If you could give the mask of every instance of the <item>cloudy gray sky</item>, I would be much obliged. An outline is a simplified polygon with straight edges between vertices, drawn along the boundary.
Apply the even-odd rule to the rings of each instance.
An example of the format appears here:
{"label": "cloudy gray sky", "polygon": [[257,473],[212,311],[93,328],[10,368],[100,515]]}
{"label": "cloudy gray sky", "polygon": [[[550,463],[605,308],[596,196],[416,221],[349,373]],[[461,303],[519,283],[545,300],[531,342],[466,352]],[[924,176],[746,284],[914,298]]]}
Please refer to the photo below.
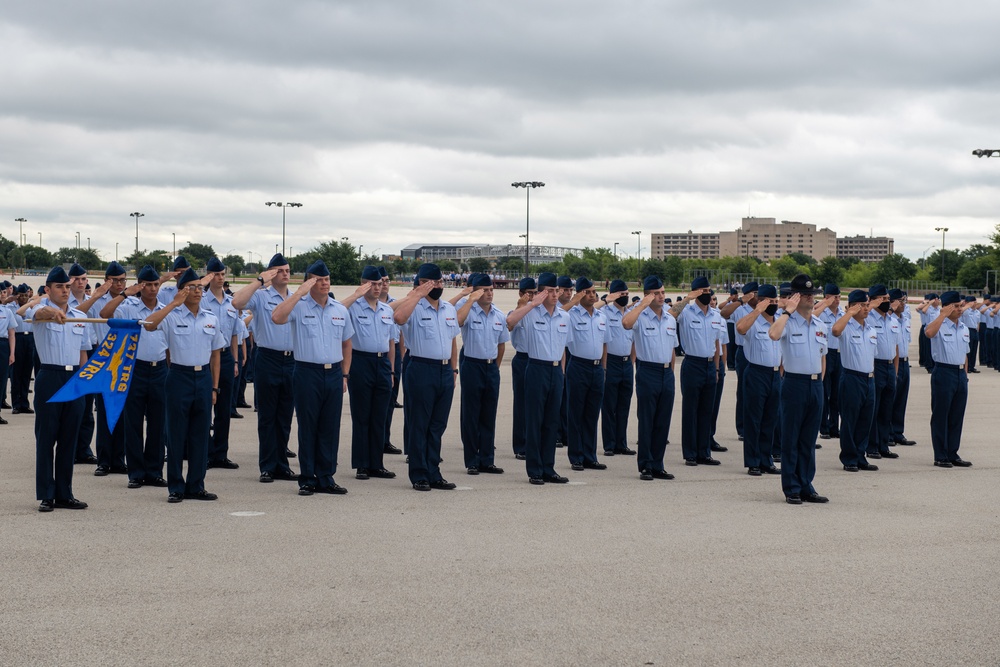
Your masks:
{"label": "cloudy gray sky", "polygon": [[288,244],[296,254],[320,242],[345,236],[369,251],[396,253],[409,242],[518,242],[524,230],[524,191],[509,186],[515,179],[546,182],[531,198],[532,241],[564,245],[636,248],[632,230],[642,230],[647,256],[650,232],[733,230],[745,214],[815,223],[845,234],[894,235],[897,250],[913,257],[941,241],[934,227],[948,226],[948,248],[981,242],[1000,219],[1000,159],[976,159],[973,148],[999,148],[1000,5],[978,1],[876,0],[808,3],[797,0],[547,0],[474,3],[449,0],[376,0],[332,2],[73,0],[19,3],[4,0],[0,20],[4,64],[0,69],[0,205],[6,216],[2,233],[17,238],[16,217],[26,217],[26,240],[53,249],[74,244],[77,231],[110,258],[135,246],[131,211],[142,211],[139,247],[171,249],[172,239],[212,243],[219,252],[271,254],[280,239],[280,211],[263,206],[269,200],[303,202],[303,208],[288,210]]}

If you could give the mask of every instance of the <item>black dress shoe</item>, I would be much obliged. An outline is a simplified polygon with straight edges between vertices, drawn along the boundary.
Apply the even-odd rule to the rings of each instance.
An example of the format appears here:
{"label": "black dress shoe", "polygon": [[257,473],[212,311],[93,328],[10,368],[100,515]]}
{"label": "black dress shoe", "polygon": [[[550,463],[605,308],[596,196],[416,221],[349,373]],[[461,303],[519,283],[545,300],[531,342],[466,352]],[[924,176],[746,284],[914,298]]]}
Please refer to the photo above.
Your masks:
{"label": "black dress shoe", "polygon": [[668,480],[674,479],[674,475],[666,471],[657,470],[653,470],[652,475],[655,479]]}
{"label": "black dress shoe", "polygon": [[11,414],[34,414],[34,410],[30,408],[21,408],[17,409],[13,409]]}
{"label": "black dress shoe", "polygon": [[950,461],[954,467],[971,467],[972,463],[964,460],[960,458],[957,458]]}
{"label": "black dress shoe", "polygon": [[74,498],[67,499],[55,499],[54,504],[56,508],[78,510],[86,509],[89,504]]}
{"label": "black dress shoe", "polygon": [[582,466],[586,469],[597,470],[606,470],[608,465],[596,462],[584,462]]}
{"label": "black dress shoe", "polygon": [[904,436],[900,436],[895,440],[896,444],[906,446],[912,446],[916,445],[916,442],[908,439]]}
{"label": "black dress shoe", "polygon": [[651,470],[645,469],[640,472],[640,480],[645,481],[653,481],[654,477]]}
{"label": "black dress shoe", "polygon": [[286,458],[295,458],[297,457],[296,453],[291,450],[287,448],[286,449]]}
{"label": "black dress shoe", "polygon": [[743,441],[744,439],[745,438],[741,435],[738,435],[738,439],[739,441]]}
{"label": "black dress shoe", "polygon": [[106,476],[110,474],[110,468],[107,466],[97,466],[94,472],[94,476]]}
{"label": "black dress shoe", "polygon": [[801,498],[804,502],[815,503],[827,503],[829,499],[816,493],[811,493],[807,494],[802,494]]}
{"label": "black dress shoe", "polygon": [[214,468],[229,469],[234,470],[239,468],[239,465],[227,458],[215,461],[209,461],[208,468]]}
{"label": "black dress shoe", "polygon": [[791,494],[786,496],[786,503],[796,505],[801,505],[803,501],[799,494]]}
{"label": "black dress shoe", "polygon": [[479,473],[498,474],[503,474],[505,470],[495,465],[491,464],[486,466],[480,465],[478,469]]}
{"label": "black dress shoe", "polygon": [[368,472],[369,477],[375,478],[388,479],[392,479],[396,477],[396,473],[383,468],[379,469],[369,469]]}
{"label": "black dress shoe", "polygon": [[366,468],[358,468],[355,475],[356,479],[361,480],[369,480],[369,475]]}
{"label": "black dress shoe", "polygon": [[607,456],[614,456],[615,452],[616,451],[612,450],[605,449],[604,451],[604,455]]}
{"label": "black dress shoe", "polygon": [[2,404],[0,404],[0,408],[5,409],[11,409],[11,405],[9,404],[7,400],[3,400]]}
{"label": "black dress shoe", "polygon": [[127,466],[123,465],[112,465],[110,468],[110,474],[127,474],[128,470]]}
{"label": "black dress shoe", "polygon": [[627,447],[623,448],[614,450],[614,453],[618,455],[623,455],[632,456],[637,455],[635,451]]}
{"label": "black dress shoe", "polygon": [[819,437],[820,439],[827,440],[831,438],[830,434],[828,433],[824,433],[820,432]]}
{"label": "black dress shoe", "polygon": [[274,480],[280,480],[295,481],[299,479],[299,475],[289,470],[287,471],[279,469],[271,473]]}
{"label": "black dress shoe", "polygon": [[245,409],[249,409],[253,407],[252,406],[244,401],[242,401],[237,403],[237,408]]}
{"label": "black dress shoe", "polygon": [[154,477],[150,478],[146,478],[141,482],[145,486],[149,486],[161,488],[166,488],[168,485],[167,481],[161,477]]}
{"label": "black dress shoe", "polygon": [[556,448],[565,448],[566,444],[560,440],[557,440],[555,444]]}
{"label": "black dress shoe", "polygon": [[748,475],[753,476],[762,476],[762,473],[759,467],[749,467],[748,470]]}
{"label": "black dress shoe", "polygon": [[952,468],[953,464],[949,461],[934,461],[934,466],[938,467],[947,468]]}
{"label": "black dress shoe", "polygon": [[0,425],[4,425],[8,424],[8,421],[1,417],[0,418]]}
{"label": "black dress shoe", "polygon": [[865,462],[858,464],[857,469],[864,471],[876,471],[880,468],[876,465]]}
{"label": "black dress shoe", "polygon": [[430,491],[431,488],[428,482],[424,481],[419,481],[412,484],[412,489],[419,491]]}
{"label": "black dress shoe", "polygon": [[519,454],[515,454],[515,459],[518,460],[526,460],[526,456],[525,454],[517,453]]}
{"label": "black dress shoe", "polygon": [[430,482],[431,489],[444,490],[454,490],[458,486],[454,483],[451,483],[446,480],[443,479]]}
{"label": "black dress shoe", "polygon": [[259,482],[264,483],[272,483],[274,480],[272,473],[268,471],[265,471],[260,474]]}
{"label": "black dress shoe", "polygon": [[479,471],[478,467],[470,467],[468,468],[467,469],[467,474],[472,475],[479,475]]}
{"label": "black dress shoe", "polygon": [[50,499],[45,499],[40,502],[38,509],[39,512],[51,512],[55,509],[54,500]]}
{"label": "black dress shoe", "polygon": [[718,452],[727,452],[728,448],[718,443],[713,441],[710,447],[711,451]]}
{"label": "black dress shoe", "polygon": [[133,489],[142,488],[143,484],[142,480],[136,479],[130,479],[127,484],[127,488]]}
{"label": "black dress shoe", "polygon": [[397,401],[396,400],[393,404],[393,408],[395,409],[399,409],[403,408],[403,405]]}
{"label": "black dress shoe", "polygon": [[882,454],[878,452],[873,452],[875,453],[868,453],[866,454],[867,458],[876,459],[880,459],[882,458]]}
{"label": "black dress shoe", "polygon": [[173,492],[168,495],[168,500],[167,498],[168,503],[179,503],[183,501],[185,495],[175,492]]}
{"label": "black dress shoe", "polygon": [[855,465],[845,465],[844,464],[843,469],[848,472],[858,472],[859,470],[859,466]]}
{"label": "black dress shoe", "polygon": [[321,493],[335,495],[344,495],[348,493],[347,489],[339,485],[334,482],[330,485],[326,485],[320,486],[315,489],[316,493]]}
{"label": "black dress shoe", "polygon": [[541,478],[537,477],[529,477],[529,483],[533,485],[544,485],[545,481]]}
{"label": "black dress shoe", "polygon": [[401,450],[390,443],[385,443],[382,451],[386,454],[390,454],[397,455],[402,453]]}
{"label": "black dress shoe", "polygon": [[700,465],[720,465],[722,462],[711,457],[703,458],[705,457],[696,459],[696,462]]}
{"label": "black dress shoe", "polygon": [[890,459],[894,459],[899,458],[899,454],[896,453],[891,451],[884,451],[886,452],[881,452],[881,457],[883,458]]}
{"label": "black dress shoe", "polygon": [[235,411],[231,412],[230,417],[232,419],[243,419],[244,417],[243,415]]}
{"label": "black dress shoe", "polygon": [[780,469],[772,465],[770,466],[761,466],[761,470],[763,473],[775,475],[781,474]]}
{"label": "black dress shoe", "polygon": [[212,493],[203,490],[197,492],[184,494],[185,499],[199,500],[206,501],[213,501],[218,499],[218,496],[216,494]]}
{"label": "black dress shoe", "polygon": [[310,486],[302,486],[298,491],[298,496],[312,496],[314,493],[314,488]]}
{"label": "black dress shoe", "polygon": [[779,454],[777,455],[772,455],[772,461],[780,463],[781,461],[781,455]]}
{"label": "black dress shoe", "polygon": [[822,445],[818,443],[815,444],[815,449],[822,449]]}
{"label": "black dress shoe", "polygon": [[570,468],[574,471],[582,471],[585,469],[583,463],[572,463]]}
{"label": "black dress shoe", "polygon": [[568,478],[555,474],[557,475],[543,475],[543,480],[548,483],[564,484],[569,482]]}
{"label": "black dress shoe", "polygon": [[690,466],[697,466],[699,462],[695,459],[685,459],[685,465]]}
{"label": "black dress shoe", "polygon": [[840,437],[839,431],[831,430],[830,434],[830,438],[833,439],[839,439]]}

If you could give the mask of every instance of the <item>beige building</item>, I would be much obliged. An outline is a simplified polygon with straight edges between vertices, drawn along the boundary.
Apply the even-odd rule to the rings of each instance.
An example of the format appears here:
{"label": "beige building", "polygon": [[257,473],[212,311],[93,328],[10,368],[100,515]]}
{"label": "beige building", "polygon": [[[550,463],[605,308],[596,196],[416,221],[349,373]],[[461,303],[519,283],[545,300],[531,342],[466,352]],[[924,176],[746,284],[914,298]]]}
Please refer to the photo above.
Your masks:
{"label": "beige building", "polygon": [[837,238],[837,258],[856,257],[863,262],[879,262],[886,256],[894,253],[894,239],[887,237],[877,237],[859,235],[850,237]]}
{"label": "beige building", "polygon": [[818,261],[825,257],[837,255],[837,240],[836,233],[828,228],[817,229],[816,225],[793,221],[776,222],[775,218],[762,218],[750,217],[742,219],[741,227],[735,231],[719,233],[719,256],[752,256],[764,261],[780,258],[788,254],[798,252],[812,257]]}
{"label": "beige building", "polygon": [[651,258],[661,260],[670,256],[674,256],[684,259],[711,259],[720,257],[719,233],[695,233],[690,230],[686,233],[652,233],[651,238]]}

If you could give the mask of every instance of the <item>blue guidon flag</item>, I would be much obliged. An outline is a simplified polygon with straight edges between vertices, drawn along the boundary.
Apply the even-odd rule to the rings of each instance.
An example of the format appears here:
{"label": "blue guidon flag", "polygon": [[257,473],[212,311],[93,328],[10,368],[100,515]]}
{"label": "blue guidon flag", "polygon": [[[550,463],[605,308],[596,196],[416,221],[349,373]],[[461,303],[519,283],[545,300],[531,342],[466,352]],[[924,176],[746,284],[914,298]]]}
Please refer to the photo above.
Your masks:
{"label": "blue guidon flag", "polygon": [[132,377],[140,330],[140,323],[134,320],[108,319],[109,332],[85,364],[48,402],[68,402],[87,394],[101,394],[104,400],[108,429],[113,431],[123,409]]}

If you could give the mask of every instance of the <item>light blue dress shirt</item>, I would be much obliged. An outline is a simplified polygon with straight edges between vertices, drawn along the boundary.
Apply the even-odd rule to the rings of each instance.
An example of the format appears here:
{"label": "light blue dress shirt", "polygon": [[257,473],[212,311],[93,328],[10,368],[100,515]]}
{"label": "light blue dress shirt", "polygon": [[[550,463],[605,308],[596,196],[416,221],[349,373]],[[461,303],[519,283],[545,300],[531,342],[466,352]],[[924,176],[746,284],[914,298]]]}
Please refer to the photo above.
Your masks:
{"label": "light blue dress shirt", "polygon": [[278,351],[290,351],[294,350],[292,331],[290,327],[281,325],[276,325],[271,318],[273,311],[284,299],[272,286],[256,290],[248,302],[247,308],[255,314],[251,324],[257,346]]}
{"label": "light blue dress shirt", "polygon": [[713,316],[710,307],[707,312],[703,313],[699,306],[694,303],[688,303],[684,308],[677,322],[679,337],[686,356],[710,359],[714,357],[719,336],[718,328],[721,324],[725,328],[722,320]]}
{"label": "light blue dress shirt", "polygon": [[860,324],[852,317],[840,335],[840,350],[842,367],[862,373],[872,373],[874,369],[874,362],[877,343],[877,334],[866,319],[864,324]]}
{"label": "light blue dress shirt", "polygon": [[[80,362],[80,351],[89,351],[91,347],[91,331],[87,323],[71,322],[60,324],[49,321],[34,323],[34,344],[41,363],[62,366],[78,366]],[[49,306],[57,308],[47,297],[43,297],[39,304],[27,311],[25,319],[31,319],[36,311],[43,307]],[[87,316],[81,311],[71,307],[66,312],[66,318],[83,318]]]}
{"label": "light blue dress shirt", "polygon": [[[832,332],[833,325],[845,314],[844,310],[838,303],[835,313],[831,312],[829,308],[824,308],[817,316],[827,328],[827,332]],[[830,335],[828,338],[829,350],[839,350],[840,346],[840,338]]]}
{"label": "light blue dress shirt", "polygon": [[568,341],[571,320],[569,314],[556,304],[554,312],[550,315],[544,305],[538,305],[530,310],[521,321],[524,329],[524,350],[531,359],[551,362],[560,361],[563,357],[566,345]]}
{"label": "light blue dress shirt", "polygon": [[165,305],[170,304],[176,296],[178,288],[177,289],[176,281],[172,284],[165,284],[160,286],[157,296],[158,300]]}
{"label": "light blue dress shirt", "polygon": [[[166,357],[167,344],[164,332],[158,329],[150,332],[141,326],[136,356],[137,359],[148,362],[155,362],[164,361]],[[159,300],[153,309],[148,308],[139,297],[133,296],[125,299],[116,309],[114,314],[116,318],[134,320],[147,320],[149,315],[165,307]]]}
{"label": "light blue dress shirt", "polygon": [[[893,314],[889,316],[895,319],[898,326],[897,345],[897,352],[900,359],[907,359],[909,354],[909,347],[912,340],[911,326],[909,320]],[[905,316],[906,310],[903,311]]]}
{"label": "light blue dress shirt", "polygon": [[223,292],[223,297],[221,301],[214,296],[210,290],[206,290],[203,295],[201,304],[201,308],[206,308],[216,315],[219,322],[221,333],[227,342],[231,342],[232,338],[236,333],[239,312],[232,304],[232,296]]}
{"label": "light blue dress shirt", "polygon": [[[91,318],[101,318],[100,314],[104,307],[113,299],[112,295],[108,292],[101,296],[90,309],[87,316]],[[98,342],[102,342],[110,330],[109,326],[105,323],[92,323],[95,337]]]}
{"label": "light blue dress shirt", "polygon": [[389,343],[396,335],[392,308],[385,302],[377,301],[375,309],[371,307],[366,299],[362,297],[354,301],[348,309],[354,331],[352,342],[352,349],[368,353],[387,353],[389,349]]}
{"label": "light blue dress shirt", "polygon": [[567,311],[570,317],[570,333],[567,344],[567,348],[572,356],[591,361],[600,360],[604,356],[605,346],[610,339],[607,320],[603,312],[597,308],[593,308],[593,314],[588,313],[582,305],[577,304]]}
{"label": "light blue dress shirt", "polygon": [[213,351],[226,347],[230,344],[221,333],[216,316],[205,308],[199,308],[197,317],[182,303],[170,312],[158,325],[158,329],[164,333],[170,355],[171,363],[186,366],[208,366]]}
{"label": "light blue dress shirt", "polygon": [[874,309],[866,317],[868,324],[874,331],[877,338],[875,359],[885,361],[895,359],[898,342],[898,321],[894,321],[887,315],[883,315]]}
{"label": "light blue dress shirt", "polygon": [[677,343],[677,323],[674,317],[670,313],[665,304],[660,317],[650,308],[645,308],[639,315],[632,329],[637,359],[641,361],[663,364],[671,363]]}
{"label": "light blue dress shirt", "polygon": [[822,373],[822,358],[827,352],[827,330],[819,318],[811,315],[807,318],[803,318],[798,312],[792,312],[781,335],[781,356],[786,373],[813,375]]}
{"label": "light blue dress shirt", "polygon": [[420,298],[407,322],[400,327],[411,356],[442,361],[451,359],[452,342],[460,333],[456,308],[446,301],[440,299],[436,310],[426,298]]}
{"label": "light blue dress shirt", "polygon": [[[738,322],[745,316],[754,310],[749,304],[743,304],[737,308],[731,316],[731,318],[734,324]],[[735,333],[735,344],[741,348],[745,342],[745,337],[737,331]]]}
{"label": "light blue dress shirt", "polygon": [[781,366],[781,342],[770,340],[769,331],[771,323],[761,314],[751,326],[744,338],[745,342],[743,347],[744,355],[749,363],[764,367],[775,368]]}
{"label": "light blue dress shirt", "polygon": [[623,313],[613,303],[600,308],[607,321],[609,335],[607,349],[609,355],[623,357],[631,355],[633,343],[633,331],[623,327],[622,320],[631,308],[626,307]]}
{"label": "light blue dress shirt", "polygon": [[508,342],[511,338],[506,325],[506,316],[497,308],[492,305],[488,314],[478,303],[473,303],[465,323],[461,328],[464,353],[466,357],[478,359],[496,359],[498,355],[498,348],[499,344]]}
{"label": "light blue dress shirt", "polygon": [[964,366],[966,364],[970,338],[969,329],[960,321],[956,324],[947,318],[942,324],[936,336],[930,338],[932,359],[936,363]]}
{"label": "light blue dress shirt", "polygon": [[315,301],[311,295],[307,294],[296,303],[289,316],[288,324],[279,326],[291,326],[296,362],[302,362],[320,364],[334,364],[343,361],[343,342],[352,338],[355,332],[348,310],[339,302],[329,297],[322,306]]}

